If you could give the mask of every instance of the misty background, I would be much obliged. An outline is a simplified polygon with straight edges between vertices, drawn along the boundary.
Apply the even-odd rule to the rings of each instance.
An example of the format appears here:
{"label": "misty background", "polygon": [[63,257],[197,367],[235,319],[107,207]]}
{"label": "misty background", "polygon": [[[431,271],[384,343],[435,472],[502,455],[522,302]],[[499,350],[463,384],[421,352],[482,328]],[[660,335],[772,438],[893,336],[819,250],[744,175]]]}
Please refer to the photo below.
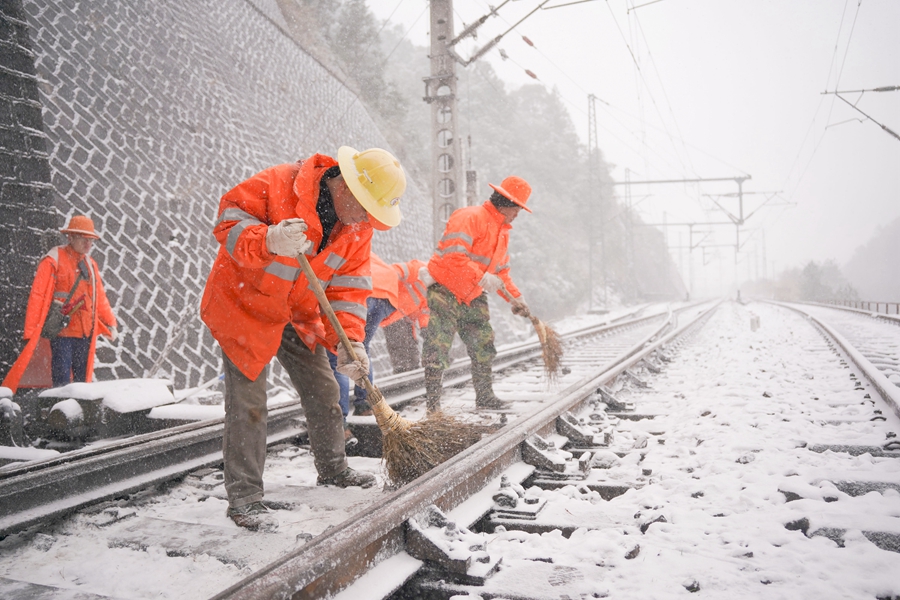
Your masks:
{"label": "misty background", "polygon": [[[887,301],[900,299],[900,269],[887,246],[900,216],[900,141],[883,128],[900,133],[900,91],[864,91],[900,85],[900,38],[894,33],[900,20],[900,3],[889,0],[814,0],[741,2],[737,0],[590,0],[578,3],[513,0],[484,22],[476,39],[464,41],[456,50],[465,58],[508,29],[501,42],[468,68],[458,68],[461,112],[477,105],[468,86],[483,86],[489,64],[495,93],[515,94],[537,85],[557,98],[581,144],[588,140],[588,94],[596,95],[599,145],[614,181],[662,180],[751,176],[743,185],[745,224],[737,236],[733,226],[693,227],[661,224],[727,222],[739,213],[736,184],[728,182],[617,186],[615,201],[629,205],[636,215],[662,232],[682,282],[698,296],[733,294],[739,288],[786,291],[797,288],[798,273],[811,264],[827,273],[835,267],[850,287],[828,284],[834,298],[852,288],[864,299]],[[419,55],[428,54],[428,3],[422,0],[370,0],[365,4],[376,16],[389,71],[408,41],[418,47]],[[462,119],[459,124],[473,139],[472,155],[478,163],[492,163],[491,140],[481,125]],[[489,3],[482,0],[454,0],[455,31],[489,13]],[[870,120],[831,92],[835,91],[869,116]]]}

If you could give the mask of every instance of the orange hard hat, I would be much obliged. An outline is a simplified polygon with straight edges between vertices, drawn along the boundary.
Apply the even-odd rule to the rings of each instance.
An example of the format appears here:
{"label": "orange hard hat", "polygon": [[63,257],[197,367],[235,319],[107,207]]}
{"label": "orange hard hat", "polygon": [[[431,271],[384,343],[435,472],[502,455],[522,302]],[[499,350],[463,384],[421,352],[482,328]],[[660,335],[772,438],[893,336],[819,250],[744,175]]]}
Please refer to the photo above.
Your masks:
{"label": "orange hard hat", "polygon": [[89,217],[82,215],[75,215],[70,220],[68,226],[60,230],[63,233],[79,235],[95,239],[99,239],[99,235],[96,234],[93,221]]}
{"label": "orange hard hat", "polygon": [[530,213],[533,212],[525,205],[532,191],[531,186],[522,178],[515,176],[509,176],[503,180],[500,186],[496,186],[493,184],[488,184],[491,188]]}

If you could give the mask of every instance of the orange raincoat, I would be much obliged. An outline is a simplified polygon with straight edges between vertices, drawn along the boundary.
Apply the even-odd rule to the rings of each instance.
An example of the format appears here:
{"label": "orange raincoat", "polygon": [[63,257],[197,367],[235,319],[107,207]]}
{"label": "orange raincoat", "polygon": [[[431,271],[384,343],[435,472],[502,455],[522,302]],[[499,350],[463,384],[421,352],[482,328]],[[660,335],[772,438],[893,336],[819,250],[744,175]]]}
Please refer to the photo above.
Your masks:
{"label": "orange raincoat", "polygon": [[59,337],[91,337],[87,364],[86,381],[92,381],[96,342],[98,335],[111,335],[110,328],[116,326],[116,321],[104,289],[97,264],[93,259],[76,253],[69,245],[52,248],[39,263],[27,305],[23,338],[29,341],[1,384],[15,392],[20,385],[31,387],[51,387],[49,339],[40,337],[52,300],[65,301],[77,277],[79,260],[85,257],[90,267],[90,280],[82,280],[72,298],[75,304],[81,297],[84,303],[70,314],[70,321],[67,327],[60,332]]}
{"label": "orange raincoat", "polygon": [[452,213],[445,228],[445,232],[428,264],[428,269],[434,280],[450,290],[460,303],[469,304],[484,291],[479,284],[486,271],[495,274],[502,279],[506,289],[514,299],[522,295],[511,279],[508,251],[510,224],[504,224],[504,217],[489,200],[480,206],[471,206],[458,209]]}
{"label": "orange raincoat", "polygon": [[268,227],[289,218],[301,218],[308,224],[307,237],[313,244],[307,256],[349,338],[356,341],[363,341],[366,316],[366,300],[371,291],[370,259],[372,227],[368,222],[347,226],[337,222],[323,251],[316,254],[324,233],[316,211],[321,177],[327,169],[338,164],[333,158],[317,154],[304,161],[268,168],[238,185],[223,196],[219,208],[219,218],[213,232],[221,246],[209,276],[201,303],[201,317],[230,360],[251,380],[255,380],[278,351],[284,327],[291,322],[300,338],[313,352],[318,343],[335,353],[338,340],[336,332],[320,312],[318,304],[296,259],[270,254],[265,244]]}
{"label": "orange raincoat", "polygon": [[385,327],[398,321],[405,317],[418,323],[420,328],[427,327],[429,315],[425,287],[418,277],[418,270],[426,264],[416,259],[403,263],[388,264],[372,253],[371,262],[373,289],[371,297],[387,299],[393,307],[397,310],[382,321],[381,326]]}

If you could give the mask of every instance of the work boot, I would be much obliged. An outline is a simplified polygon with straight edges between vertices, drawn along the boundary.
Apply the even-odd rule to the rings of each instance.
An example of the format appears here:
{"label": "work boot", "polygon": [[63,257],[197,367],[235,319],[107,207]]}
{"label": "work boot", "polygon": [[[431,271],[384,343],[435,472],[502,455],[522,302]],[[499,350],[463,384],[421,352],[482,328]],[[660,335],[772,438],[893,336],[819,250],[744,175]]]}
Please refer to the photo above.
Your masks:
{"label": "work boot", "polygon": [[426,396],[426,410],[428,414],[432,414],[441,410],[440,402],[442,394],[442,377],[443,371],[438,369],[430,368],[425,368],[424,374],[425,378]]}
{"label": "work boot", "polygon": [[364,488],[372,487],[376,482],[375,476],[368,473],[359,472],[347,467],[343,472],[331,477],[324,477],[319,475],[317,479],[317,485],[334,485],[343,488],[354,486],[358,486]]}
{"label": "work boot", "polygon": [[374,415],[373,409],[371,407],[367,402],[360,402],[354,404],[354,408],[353,413],[356,416],[370,416]]}
{"label": "work boot", "polygon": [[510,403],[500,399],[494,394],[492,386],[492,371],[491,364],[481,364],[473,363],[471,367],[472,379],[476,397],[475,403],[477,409],[506,409],[510,407]]}
{"label": "work boot", "polygon": [[353,434],[349,427],[345,426],[344,433],[345,448],[349,448],[358,444],[358,440]]}
{"label": "work boot", "polygon": [[273,517],[269,508],[262,501],[258,501],[236,508],[229,507],[226,512],[226,516],[230,518],[234,523],[240,527],[253,531],[259,531],[272,532],[278,529],[278,521]]}

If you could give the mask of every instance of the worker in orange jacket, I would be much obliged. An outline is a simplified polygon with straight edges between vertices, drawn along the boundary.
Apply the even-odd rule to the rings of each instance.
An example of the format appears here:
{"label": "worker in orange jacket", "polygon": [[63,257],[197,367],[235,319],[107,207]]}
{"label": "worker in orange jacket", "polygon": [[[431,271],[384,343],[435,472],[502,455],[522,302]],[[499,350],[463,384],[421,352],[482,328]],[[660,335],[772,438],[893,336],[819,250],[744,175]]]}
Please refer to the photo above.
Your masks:
{"label": "worker in orange jacket", "polygon": [[[390,153],[376,148],[360,152],[345,146],[338,149],[338,159],[318,154],[300,162],[270,167],[236,186],[222,197],[214,233],[220,247],[201,301],[201,317],[222,349],[225,377],[225,424],[223,446],[226,491],[229,499],[228,516],[238,525],[252,530],[277,526],[263,500],[262,474],[266,452],[266,367],[276,355],[301,397],[319,484],[368,487],[376,483],[373,475],[355,471],[347,466],[337,385],[328,362],[327,351],[337,352],[337,369],[355,381],[368,375],[368,358],[363,345],[367,298],[371,292],[370,257],[373,224],[384,230],[400,223],[400,201],[406,183],[402,168]],[[296,257],[305,253],[359,359],[354,361],[323,314]]]}
{"label": "worker in orange jacket", "polygon": [[[14,392],[22,385],[29,387],[59,387],[72,382],[92,382],[96,343],[99,335],[117,338],[116,320],[105,292],[97,263],[89,256],[94,240],[99,239],[92,220],[87,216],[75,215],[61,232],[67,235],[68,244],[51,249],[40,261],[32,286],[26,311],[24,337],[28,342],[2,383]],[[52,308],[64,317],[59,331],[49,332],[44,328]],[[49,365],[50,377],[46,376]]]}
{"label": "worker in orange jacket", "polygon": [[430,413],[440,410],[443,371],[450,365],[449,354],[454,335],[458,332],[469,354],[477,408],[494,409],[506,408],[507,403],[497,398],[492,389],[492,361],[496,353],[486,294],[495,292],[512,304],[513,314],[528,316],[528,309],[510,275],[508,246],[511,224],[521,210],[532,211],[525,205],[531,193],[531,186],[521,177],[509,176],[498,186],[489,184],[494,191],[489,200],[482,205],[461,208],[452,213],[447,223],[444,234],[428,264],[428,270],[435,282],[429,287],[427,298],[431,315],[423,346],[427,408]]}
{"label": "worker in orange jacket", "polygon": [[[367,354],[372,340],[379,328],[405,320],[415,322],[423,329],[428,323],[428,308],[426,298],[426,287],[431,280],[424,262],[415,259],[404,263],[387,264],[376,255],[371,254],[372,292],[367,301],[367,315],[365,327],[365,335],[363,343]],[[351,445],[357,442],[346,422],[350,407],[349,399],[350,383],[349,378],[338,372],[336,355],[330,354],[329,359],[340,389],[340,404],[344,419],[345,444]],[[354,414],[360,416],[372,415],[372,411],[367,402],[367,392],[364,387],[356,385],[354,391]],[[406,348],[392,348],[393,340],[386,340],[392,361],[398,351],[409,352]],[[413,347],[418,351],[413,332]],[[368,379],[373,380],[371,365]],[[421,281],[420,276],[427,277],[427,282]]]}
{"label": "worker in orange jacket", "polygon": [[[387,297],[393,306],[397,306],[397,311],[386,318],[381,324],[394,373],[400,373],[415,369],[420,366],[419,350],[416,338],[416,327],[424,331],[429,321],[429,311],[427,303],[427,288],[433,281],[424,262],[415,259],[404,263],[396,263],[388,265],[395,275],[391,278],[388,272],[381,269],[385,282],[382,286],[379,282],[379,270],[373,260],[373,297]],[[382,292],[386,296],[378,296]]]}

